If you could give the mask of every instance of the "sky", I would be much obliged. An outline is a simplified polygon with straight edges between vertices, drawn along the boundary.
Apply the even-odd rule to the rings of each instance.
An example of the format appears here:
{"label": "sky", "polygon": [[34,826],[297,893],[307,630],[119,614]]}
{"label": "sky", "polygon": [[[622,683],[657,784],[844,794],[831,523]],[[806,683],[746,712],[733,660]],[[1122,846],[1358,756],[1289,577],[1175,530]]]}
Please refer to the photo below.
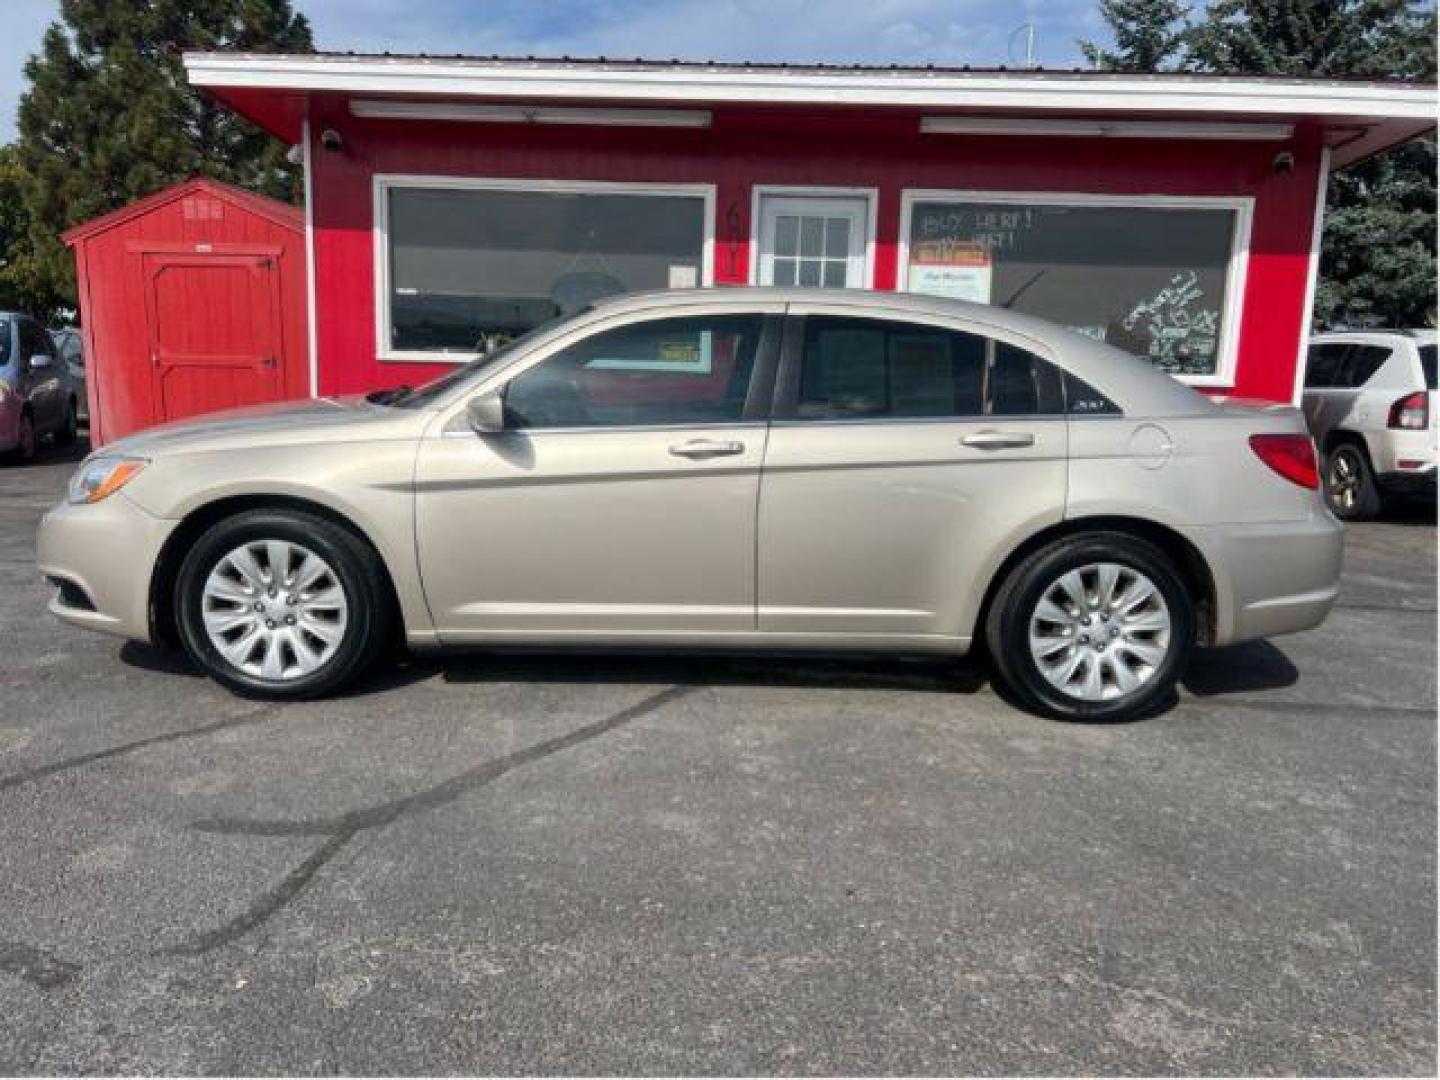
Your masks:
{"label": "sky", "polygon": [[[983,66],[1024,62],[1024,36],[1016,30],[1029,20],[1036,26],[1036,62],[1049,67],[1069,67],[1082,63],[1076,39],[1106,39],[1096,0],[291,0],[310,19],[317,48],[335,50],[631,57],[767,61],[968,64]],[[0,142],[12,139],[25,59],[37,50],[46,25],[58,18],[58,0],[0,0]]]}

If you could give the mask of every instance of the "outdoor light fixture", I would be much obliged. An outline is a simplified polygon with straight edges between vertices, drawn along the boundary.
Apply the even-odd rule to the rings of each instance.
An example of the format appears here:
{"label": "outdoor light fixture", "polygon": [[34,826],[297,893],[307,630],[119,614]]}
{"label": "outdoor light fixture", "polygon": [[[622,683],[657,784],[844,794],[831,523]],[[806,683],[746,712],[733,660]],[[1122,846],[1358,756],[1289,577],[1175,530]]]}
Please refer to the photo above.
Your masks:
{"label": "outdoor light fixture", "polygon": [[1116,121],[982,118],[950,116],[925,116],[920,119],[920,132],[935,134],[1008,135],[1043,135],[1071,137],[1243,140],[1260,141],[1282,141],[1293,137],[1294,125],[1258,123],[1210,123],[1175,121]]}
{"label": "outdoor light fixture", "polygon": [[682,128],[705,128],[711,125],[712,116],[708,110],[684,110],[666,109],[557,107],[522,105],[493,105],[375,100],[362,99],[350,102],[350,111],[355,117],[419,120],[537,124]]}

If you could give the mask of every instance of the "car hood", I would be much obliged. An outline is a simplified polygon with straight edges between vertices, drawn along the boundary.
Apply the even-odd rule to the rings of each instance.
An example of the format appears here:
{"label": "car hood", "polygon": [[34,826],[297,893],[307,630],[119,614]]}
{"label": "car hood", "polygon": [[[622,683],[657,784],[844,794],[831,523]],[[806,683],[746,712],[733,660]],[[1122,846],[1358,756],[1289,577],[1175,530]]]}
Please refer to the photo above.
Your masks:
{"label": "car hood", "polygon": [[105,446],[102,453],[152,458],[164,455],[315,442],[337,442],[414,435],[423,424],[425,414],[373,404],[360,395],[272,403],[206,414],[194,419],[164,424],[126,437]]}

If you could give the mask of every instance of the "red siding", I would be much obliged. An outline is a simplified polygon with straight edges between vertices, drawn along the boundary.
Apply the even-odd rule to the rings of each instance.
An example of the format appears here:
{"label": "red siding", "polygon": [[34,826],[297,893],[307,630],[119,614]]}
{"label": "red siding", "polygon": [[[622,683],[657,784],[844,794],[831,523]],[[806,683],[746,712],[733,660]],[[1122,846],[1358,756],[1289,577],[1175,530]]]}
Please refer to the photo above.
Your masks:
{"label": "red siding", "polygon": [[[205,180],[191,181],[73,230],[65,236],[76,252],[82,326],[85,342],[92,444],[99,445],[139,429],[217,407],[277,397],[303,397],[309,392],[303,218],[292,208]],[[175,378],[166,386],[163,363],[165,353],[243,352],[248,349],[273,354],[275,370],[253,381],[240,368],[219,373],[207,386],[192,370],[172,369]],[[186,265],[209,271],[239,259],[244,273],[175,275],[155,290],[156,273]]]}
{"label": "red siding", "polygon": [[[538,127],[356,119],[339,99],[321,99],[311,122],[320,393],[344,393],[425,380],[448,369],[446,364],[382,363],[376,357],[372,236],[372,175],[381,173],[638,182],[713,183],[717,188],[714,279],[718,283],[743,283],[748,277],[752,185],[780,184],[877,188],[879,192],[874,280],[877,289],[895,288],[901,193],[904,188],[931,188],[1252,197],[1256,200],[1241,323],[1235,394],[1289,401],[1300,337],[1309,322],[1303,309],[1320,154],[1318,136],[1302,129],[1291,146],[1297,164],[1288,174],[1272,170],[1277,145],[1260,142],[1203,142],[1120,139],[924,136],[915,133],[916,116],[892,113],[846,118],[837,113],[719,112],[709,130]],[[329,125],[343,132],[344,150],[327,152],[318,146],[318,132]]]}

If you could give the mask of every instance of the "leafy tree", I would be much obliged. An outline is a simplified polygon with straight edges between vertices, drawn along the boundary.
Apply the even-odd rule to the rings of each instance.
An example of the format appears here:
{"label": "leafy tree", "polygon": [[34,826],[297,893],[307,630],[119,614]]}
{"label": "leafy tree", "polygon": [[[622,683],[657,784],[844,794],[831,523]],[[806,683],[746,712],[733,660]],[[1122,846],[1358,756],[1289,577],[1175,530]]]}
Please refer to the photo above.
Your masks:
{"label": "leafy tree", "polygon": [[[1215,0],[1187,35],[1186,66],[1195,70],[1258,75],[1307,76],[1434,77],[1433,10],[1425,11],[1412,0]],[[1430,51],[1429,70],[1417,70],[1417,49],[1429,23]]]}
{"label": "leafy tree", "polygon": [[[1432,136],[1406,144],[1330,177],[1315,316],[1323,325],[1414,326],[1436,322],[1436,145]],[[1216,0],[1188,34],[1186,66],[1195,70],[1269,75],[1436,79],[1435,8],[1408,0]]]}
{"label": "leafy tree", "polygon": [[308,22],[283,0],[60,0],[61,20],[47,28],[40,51],[24,67],[30,86],[20,101],[17,149],[23,228],[10,242],[0,280],[43,317],[75,304],[73,259],[58,238],[66,228],[196,174],[205,174],[271,195],[294,199],[296,174],[284,159],[285,147],[237,115],[210,102],[188,86],[180,56],[184,49],[303,52],[313,48]]}
{"label": "leafy tree", "polygon": [[1177,0],[1100,0],[1100,12],[1115,37],[1115,50],[1087,41],[1078,44],[1092,67],[1122,72],[1154,72],[1171,68],[1183,51],[1189,6]]}

